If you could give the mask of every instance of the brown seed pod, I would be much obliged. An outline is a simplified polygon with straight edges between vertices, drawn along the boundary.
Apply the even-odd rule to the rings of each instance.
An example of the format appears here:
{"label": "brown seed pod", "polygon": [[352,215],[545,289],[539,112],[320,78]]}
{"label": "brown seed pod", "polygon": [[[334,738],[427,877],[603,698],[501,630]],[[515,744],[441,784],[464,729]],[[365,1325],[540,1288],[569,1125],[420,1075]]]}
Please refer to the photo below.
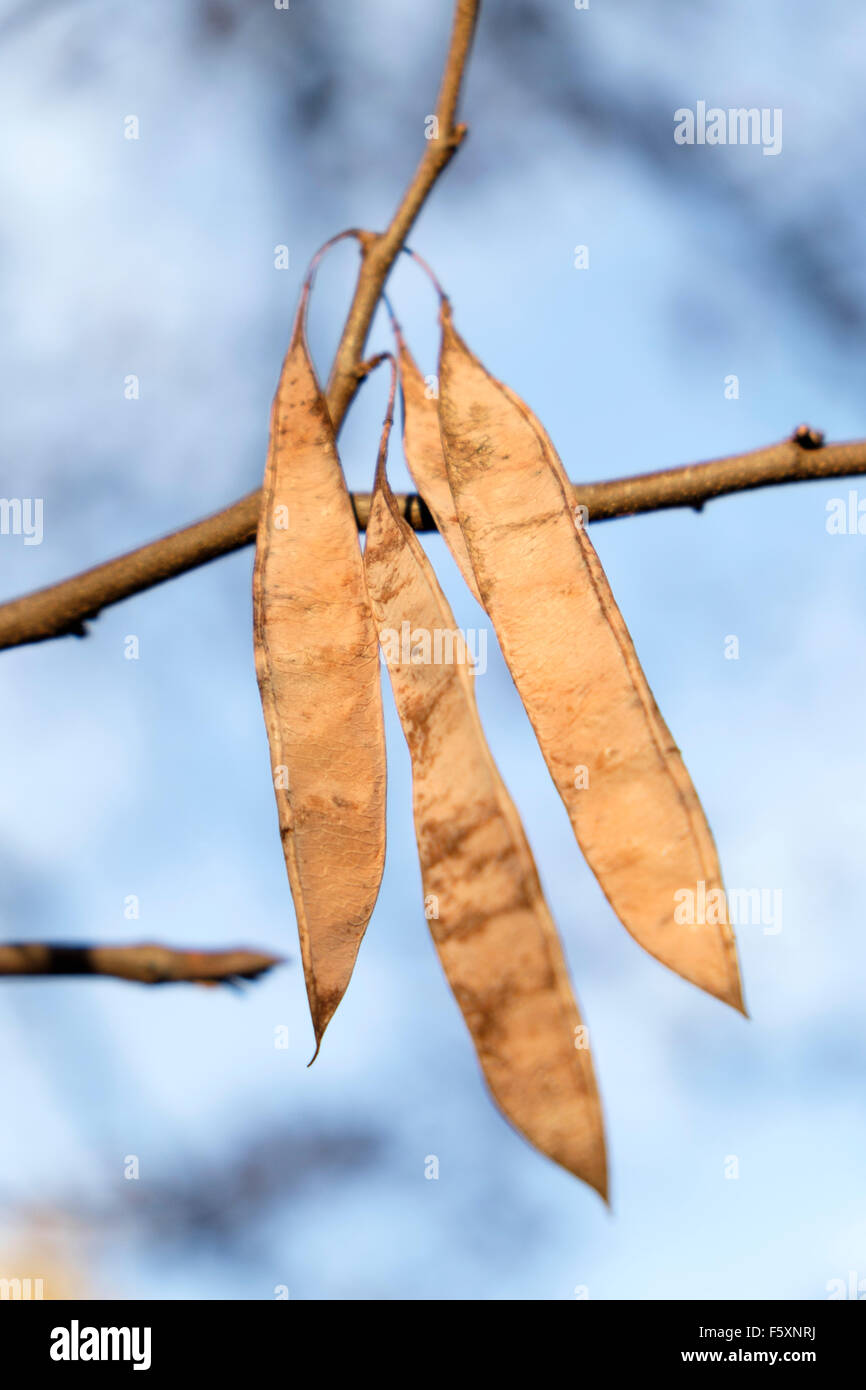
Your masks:
{"label": "brown seed pod", "polygon": [[406,660],[399,634],[410,631],[418,652],[437,650],[436,635],[456,632],[454,618],[419,541],[400,516],[385,476],[386,425],[368,527],[365,553],[368,587],[399,715],[412,759],[414,818],[429,925],[444,971],[468,1025],[486,1081],[503,1114],[533,1145],[606,1196],[607,1186],[603,1122],[590,1053],[571,988],[556,929],[546,904],[523,828],[487,745],[478,714],[465,644],[441,642],[441,650],[452,652],[452,660]]}
{"label": "brown seed pod", "polygon": [[443,299],[439,390],[441,436],[456,512],[482,600],[584,854],[616,913],[641,946],[676,972],[744,1013],[734,936],[723,911],[690,923],[688,902],[724,904],[718,859],[712,836],[687,770],[657,707],[598,557],[578,517],[575,492],[547,435],[528,407],[486,371],[453,328],[449,304]]}
{"label": "brown seed pod", "polygon": [[471,562],[456,514],[440,437],[438,401],[429,395],[426,382],[412,356],[396,323],[400,380],[403,403],[403,445],[406,462],[414,483],[432,515],[438,529],[446,541],[464,579],[477,601],[481,603]]}
{"label": "brown seed pod", "polygon": [[306,345],[304,322],[310,283],[305,285],[272,409],[270,442],[257,540],[253,590],[256,667],[268,735],[283,847],[297,918],[307,990],[318,1049],[326,1027],[346,989],[379,889],[384,864],[386,762],[377,639],[367,594],[356,523],[337,452],[333,428]]}

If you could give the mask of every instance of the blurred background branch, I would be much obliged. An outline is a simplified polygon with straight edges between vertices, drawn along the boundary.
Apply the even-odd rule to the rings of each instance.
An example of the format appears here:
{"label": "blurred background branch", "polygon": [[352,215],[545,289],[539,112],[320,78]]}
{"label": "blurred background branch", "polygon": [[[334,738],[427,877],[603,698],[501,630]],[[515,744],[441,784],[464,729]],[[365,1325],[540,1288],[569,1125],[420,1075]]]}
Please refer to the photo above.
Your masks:
{"label": "blurred background branch", "polygon": [[194,951],[177,949],[154,943],[118,946],[33,943],[0,943],[0,977],[67,976],[107,976],[146,984],[189,983],[212,985],[255,979],[283,961],[282,957],[246,949]]}

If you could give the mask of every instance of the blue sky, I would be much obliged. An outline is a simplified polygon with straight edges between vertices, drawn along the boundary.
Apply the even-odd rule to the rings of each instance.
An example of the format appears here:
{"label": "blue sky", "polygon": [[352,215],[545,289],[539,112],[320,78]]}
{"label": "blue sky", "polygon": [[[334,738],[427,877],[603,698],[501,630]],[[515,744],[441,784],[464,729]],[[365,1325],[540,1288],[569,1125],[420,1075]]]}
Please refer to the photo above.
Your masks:
{"label": "blue sky", "polygon": [[[57,1260],[96,1296],[269,1298],[284,1283],[293,1298],[572,1299],[585,1286],[590,1298],[825,1297],[828,1280],[866,1273],[866,1197],[863,1193],[866,937],[862,929],[864,537],[828,535],[825,506],[857,481],[782,488],[593,528],[593,537],[656,694],[706,806],[729,886],[782,890],[783,930],[740,929],[749,1023],[663,970],[618,925],[581,857],[493,638],[477,694],[491,745],[522,814],[591,1032],[607,1122],[614,1212],[513,1134],[489,1101],[427,933],[412,831],[408,758],[388,692],[389,842],[385,882],[349,991],[309,1072],[312,1037],[278,833],[250,641],[250,549],[104,613],[88,637],[4,653],[0,700],[0,932],[14,938],[260,945],[290,954],[290,965],[242,996],[195,990],[150,991],[112,982],[8,983],[1,992],[0,1256]],[[3,495],[44,498],[44,543],[0,536],[2,596],[48,583],[224,505],[261,482],[270,403],[303,270],[316,246],[344,225],[382,226],[416,160],[436,88],[449,6],[297,0],[287,14],[227,3],[18,7],[0,11],[0,271]],[[542,417],[573,479],[603,478],[722,455],[779,439],[805,419],[838,440],[866,434],[859,353],[864,319],[862,10],[852,2],[720,7],[601,5],[582,13],[562,4],[486,7],[463,108],[472,132],[411,238],[445,283],[465,339]],[[674,110],[698,102],[783,109],[783,150],[674,146]],[[311,346],[324,373],[338,336],[356,261],[348,244],[322,264],[311,309]],[[389,290],[422,366],[435,366],[435,301],[422,275],[406,261]],[[371,486],[385,378],[363,391],[341,437],[349,486]],[[436,536],[426,542],[461,625],[483,620]],[[290,247],[290,270],[274,270],[274,245]],[[139,1182],[122,1179],[127,1154],[139,1156]],[[141,899],[140,921],[123,919],[127,894]],[[127,374],[140,376],[140,400],[123,399]],[[575,245],[590,246],[590,269],[573,268]],[[128,114],[140,117],[140,140],[122,138]],[[439,1181],[424,1180],[426,1155],[439,1156]],[[140,660],[123,659],[127,635],[139,637]],[[395,441],[391,482],[407,481]],[[739,376],[739,399],[724,398],[727,374]],[[380,316],[370,347],[389,345]]]}

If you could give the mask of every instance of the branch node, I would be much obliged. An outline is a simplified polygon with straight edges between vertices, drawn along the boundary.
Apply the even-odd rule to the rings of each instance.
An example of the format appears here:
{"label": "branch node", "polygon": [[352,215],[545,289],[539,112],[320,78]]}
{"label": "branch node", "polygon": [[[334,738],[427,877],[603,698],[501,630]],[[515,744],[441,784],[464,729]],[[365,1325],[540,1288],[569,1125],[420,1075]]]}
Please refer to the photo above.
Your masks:
{"label": "branch node", "polygon": [[795,429],[790,437],[791,441],[797,444],[802,448],[814,450],[823,447],[825,436],[823,431],[815,429],[807,424],[800,424]]}
{"label": "branch node", "polygon": [[375,246],[381,239],[382,234],[361,229],[356,232],[356,238],[361,248],[364,258],[373,250]]}

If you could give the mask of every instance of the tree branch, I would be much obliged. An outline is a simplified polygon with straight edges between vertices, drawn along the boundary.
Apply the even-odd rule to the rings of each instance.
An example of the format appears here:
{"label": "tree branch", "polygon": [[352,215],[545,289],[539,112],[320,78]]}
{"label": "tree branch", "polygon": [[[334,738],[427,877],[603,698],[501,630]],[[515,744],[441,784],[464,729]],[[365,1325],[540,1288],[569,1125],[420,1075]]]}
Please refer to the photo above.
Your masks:
{"label": "tree branch", "polygon": [[[213,516],[64,581],[0,606],[0,650],[70,634],[85,635],[85,623],[102,609],[254,542],[257,527],[259,493],[253,493]],[[590,523],[669,508],[690,507],[699,511],[708,500],[732,493],[787,483],[866,474],[866,440],[824,445],[820,434],[802,425],[791,437],[773,445],[713,461],[607,481],[575,484],[579,501],[588,508]],[[402,514],[417,532],[436,529],[431,516],[418,494],[402,494],[396,498]],[[366,528],[371,495],[358,492],[352,497],[360,530]]]}
{"label": "tree branch", "polygon": [[435,137],[429,140],[411,181],[386,231],[381,234],[362,233],[362,266],[328,384],[327,399],[334,426],[337,432],[359,385],[358,369],[362,361],[368,331],[390,270],[431,190],[465,136],[467,127],[454,124],[462,80],[480,8],[480,0],[456,0],[450,43],[435,110],[437,125]]}
{"label": "tree branch", "polygon": [[67,976],[108,976],[146,984],[187,982],[208,985],[236,983],[239,979],[254,979],[282,962],[284,958],[241,948],[225,951],[184,951],[153,943],[118,946],[79,946],[37,943],[0,944],[0,977]]}

